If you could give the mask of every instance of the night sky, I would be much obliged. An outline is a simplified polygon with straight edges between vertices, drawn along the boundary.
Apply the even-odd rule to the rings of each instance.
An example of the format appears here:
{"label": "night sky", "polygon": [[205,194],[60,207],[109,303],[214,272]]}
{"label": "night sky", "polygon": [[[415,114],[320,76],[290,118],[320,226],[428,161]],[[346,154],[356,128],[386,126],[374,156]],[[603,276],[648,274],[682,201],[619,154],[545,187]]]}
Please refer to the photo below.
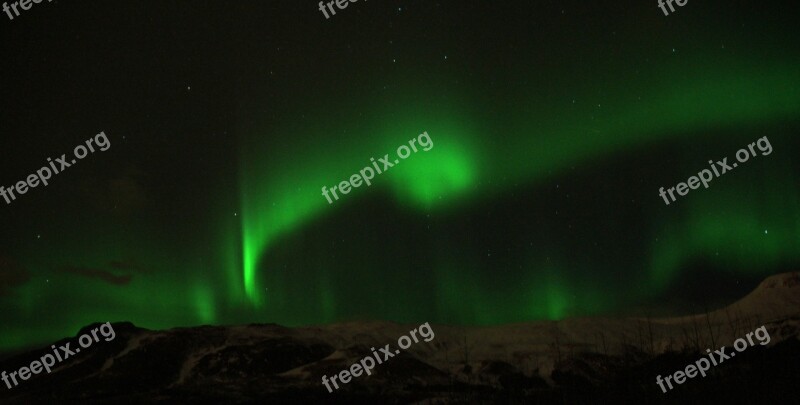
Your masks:
{"label": "night sky", "polygon": [[[290,326],[367,319],[473,325],[485,325],[591,315],[678,314],[729,303],[747,293],[768,275],[795,269],[800,260],[800,45],[796,20],[800,5],[746,1],[710,2],[691,0],[666,18],[653,0],[632,2],[538,1],[357,1],[327,20],[313,1],[54,2],[37,3],[12,21],[2,14],[0,185],[11,186],[103,130],[112,146],[95,152],[8,204],[0,198],[0,351],[51,342],[93,322],[130,321],[147,328],[272,322]],[[330,205],[320,192],[322,186],[332,187],[423,132],[428,132],[435,147],[416,154]],[[704,169],[766,135],[774,151],[756,157],[667,206],[658,194]]]}

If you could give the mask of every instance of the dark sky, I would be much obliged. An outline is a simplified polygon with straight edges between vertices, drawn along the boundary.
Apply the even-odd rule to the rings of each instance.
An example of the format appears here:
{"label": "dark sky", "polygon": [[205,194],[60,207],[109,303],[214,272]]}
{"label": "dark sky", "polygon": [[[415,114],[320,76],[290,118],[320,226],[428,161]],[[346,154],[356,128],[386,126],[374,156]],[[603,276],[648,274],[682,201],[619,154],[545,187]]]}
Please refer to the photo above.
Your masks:
{"label": "dark sky", "polygon": [[[0,13],[2,95],[0,185],[9,188],[65,153],[69,164],[76,148],[103,131],[111,146],[105,151],[96,150],[63,171],[0,208],[0,350],[52,341],[92,322],[131,321],[146,328],[263,322],[294,325],[364,319],[465,324],[492,324],[595,314],[682,313],[731,302],[771,274],[795,269],[800,257],[800,209],[798,149],[800,65],[796,23],[798,4],[691,1],[665,17],[655,1],[597,2],[357,1],[327,20],[312,1],[177,2],[39,2],[12,20]],[[330,204],[322,194],[388,154],[391,163],[400,147],[425,132],[432,143]],[[658,189],[674,187],[726,157],[733,164],[737,150],[764,138],[748,161],[666,206]]]}

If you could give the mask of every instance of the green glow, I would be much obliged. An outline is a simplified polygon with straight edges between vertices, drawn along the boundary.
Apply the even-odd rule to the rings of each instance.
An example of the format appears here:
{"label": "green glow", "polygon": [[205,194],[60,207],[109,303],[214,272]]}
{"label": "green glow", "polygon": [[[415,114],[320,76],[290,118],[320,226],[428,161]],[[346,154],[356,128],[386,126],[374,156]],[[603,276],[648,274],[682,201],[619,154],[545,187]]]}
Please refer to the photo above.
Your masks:
{"label": "green glow", "polygon": [[[46,344],[54,338],[74,335],[81,326],[100,321],[133,321],[139,325],[150,328],[167,328],[216,322],[213,297],[208,286],[197,284],[193,294],[187,289],[172,288],[165,292],[164,286],[179,286],[184,283],[180,278],[159,276],[139,277],[126,286],[111,286],[104,282],[63,274],[47,275],[49,282],[37,278],[22,288],[14,298],[20,298],[19,305],[10,300],[3,306],[14,313],[19,322],[4,328],[4,335],[0,343],[0,350],[39,344]],[[61,302],[70,301],[73,310],[65,313],[55,308],[38,304],[42,302]],[[35,318],[43,322],[39,328],[25,324],[23,320]],[[78,298],[71,291],[87,291]],[[37,303],[27,302],[31,296]],[[134,314],[130,308],[137,308]]]}
{"label": "green glow", "polygon": [[[669,136],[685,136],[704,130],[758,125],[797,117],[800,110],[800,93],[794,91],[800,84],[800,75],[795,67],[776,64],[762,71],[753,67],[742,67],[735,61],[727,61],[728,65],[721,66],[709,63],[706,67],[689,70],[685,67],[676,74],[669,70],[658,74],[665,79],[656,87],[631,81],[617,87],[620,94],[610,95],[605,103],[572,105],[537,114],[535,102],[523,110],[530,114],[530,119],[513,120],[514,124],[508,130],[517,135],[513,139],[529,139],[496,152],[496,159],[491,166],[496,169],[495,178],[502,176],[516,180],[539,178],[579,162],[653,143]],[[532,131],[536,136],[526,137],[521,135]],[[588,96],[575,96],[581,100],[593,99]],[[597,91],[586,91],[582,94],[592,94]]]}
{"label": "green glow", "polygon": [[478,325],[519,322],[525,319],[540,319],[559,320],[571,316],[601,313],[617,304],[614,297],[602,293],[602,286],[586,280],[583,276],[567,275],[560,266],[543,264],[549,262],[544,258],[532,260],[520,277],[505,281],[498,280],[496,273],[481,271],[473,266],[451,258],[451,263],[459,263],[453,268],[443,265],[436,268],[435,277],[437,288],[436,299],[433,306],[440,322],[457,324]]}
{"label": "green glow", "polygon": [[[202,235],[165,236],[163,217],[125,220],[88,213],[52,226],[59,231],[13,252],[34,278],[0,300],[6,314],[0,350],[46,342],[75,333],[80,326],[97,321],[131,321],[142,327],[159,328],[218,323],[278,322],[289,326],[357,318],[482,325],[593,314],[619,309],[665,290],[692,260],[702,259],[729,271],[760,275],[783,263],[800,260],[800,193],[797,189],[796,151],[788,149],[791,139],[768,133],[775,151],[771,156],[759,157],[668,207],[661,205],[656,189],[669,184],[631,184],[631,199],[653,201],[653,208],[642,214],[634,235],[642,240],[631,260],[592,250],[591,242],[616,236],[557,233],[552,212],[519,210],[525,229],[538,244],[525,244],[529,257],[508,256],[494,267],[480,261],[487,252],[473,252],[448,240],[457,236],[435,231],[440,222],[466,222],[527,191],[546,192],[550,181],[589,172],[598,183],[613,182],[617,174],[593,172],[610,161],[674,144],[693,151],[696,138],[714,134],[718,144],[701,152],[714,155],[681,161],[665,160],[664,171],[683,171],[672,185],[703,169],[707,158],[721,158],[744,143],[726,138],[783,126],[795,128],[800,114],[800,71],[791,51],[777,59],[742,49],[717,56],[686,52],[640,65],[639,55],[625,57],[577,77],[559,67],[543,71],[536,63],[526,64],[498,80],[431,63],[402,77],[356,70],[352,83],[286,101],[286,107],[265,95],[255,123],[250,116],[239,121],[236,181],[213,191],[224,197],[202,208],[209,221],[196,227]],[[420,151],[330,205],[321,194],[321,186],[333,187],[387,153],[394,159],[395,150],[426,130],[435,145],[429,152]],[[66,264],[133,276],[129,285],[116,285],[57,270]],[[620,212],[606,212],[610,231],[629,226],[623,206]],[[109,262],[134,259],[144,268],[133,271],[114,269]],[[401,229],[375,230],[368,223],[388,218],[385,226]],[[507,231],[465,227],[472,233]]]}
{"label": "green glow", "polygon": [[[510,107],[498,126],[480,122],[480,115],[466,105],[454,106],[436,93],[436,89],[413,91],[414,97],[400,95],[397,104],[377,107],[377,118],[357,130],[346,127],[307,128],[286,124],[277,133],[318,133],[321,141],[286,151],[288,158],[265,164],[261,158],[270,146],[251,142],[243,149],[242,185],[242,246],[244,287],[251,302],[261,307],[268,298],[258,286],[258,265],[276,239],[307,224],[321,214],[334,215],[339,206],[372,193],[381,193],[387,185],[399,204],[422,211],[472,203],[502,195],[520,184],[542,179],[568,167],[629,149],[646,146],[670,136],[683,136],[703,130],[763,124],[797,117],[800,110],[800,76],[795,68],[776,63],[765,69],[734,60],[709,62],[701,67],[669,66],[657,76],[666,78],[656,87],[632,80],[614,88],[619,94],[608,94],[603,105],[586,103],[597,90],[590,86],[575,92],[580,104],[567,103],[542,109],[540,98]],[[329,206],[320,193],[321,185],[331,187],[370,163],[368,157],[379,157],[386,152],[395,157],[395,148],[422,131],[428,131],[435,146],[428,152],[418,152],[384,174],[375,176],[373,187],[356,189]],[[681,258],[697,253],[678,246],[668,246],[672,253],[658,252],[653,271],[664,281],[666,272],[683,262]],[[561,290],[554,286],[546,292],[552,297],[548,317],[559,317],[563,310]],[[349,131],[358,142],[330,141],[323,134]],[[513,142],[495,143],[489,133],[502,133]],[[354,117],[336,120],[319,117],[322,122],[353,122]],[[699,226],[699,235],[709,234],[708,226]],[[752,227],[743,223],[741,231],[750,232]],[[747,213],[735,214],[747,222]],[[347,111],[339,111],[339,115],[347,117]]]}
{"label": "green glow", "polygon": [[424,207],[430,207],[442,201],[449,201],[472,186],[477,175],[475,166],[476,158],[468,151],[462,150],[463,146],[455,141],[459,138],[445,133],[437,133],[437,137],[433,140],[435,145],[429,152],[418,152],[407,159],[408,163],[398,167],[391,172],[390,177],[393,190],[398,200],[405,201]]}
{"label": "green glow", "polygon": [[[734,170],[714,180],[709,189],[702,192],[691,193],[680,202],[683,206],[677,205],[673,214],[666,222],[678,223],[675,218],[683,218],[679,226],[665,225],[667,238],[653,244],[650,281],[654,288],[661,288],[668,284],[678,273],[687,260],[702,257],[724,268],[743,269],[759,274],[766,268],[790,260],[800,260],[800,214],[797,209],[800,205],[800,195],[793,180],[785,175],[792,170],[789,162],[768,162],[774,159],[782,159],[776,148],[785,145],[780,138],[772,137],[773,154],[752,159]],[[775,176],[771,173],[762,173],[760,166],[775,164],[784,176]],[[760,186],[748,190],[732,187],[734,183],[756,184]],[[723,204],[726,200],[736,204]]]}
{"label": "green glow", "polygon": [[[29,258],[25,263],[33,278],[8,296],[0,297],[0,302],[10,320],[3,328],[3,337],[0,341],[0,350],[49,344],[56,339],[73,335],[83,326],[96,322],[130,321],[141,327],[160,329],[218,322],[217,311],[219,304],[213,285],[222,284],[223,280],[206,279],[201,273],[212,274],[210,270],[222,267],[213,261],[204,263],[196,253],[186,254],[175,248],[169,255],[164,252],[163,246],[171,243],[160,239],[158,232],[152,231],[140,224],[132,224],[126,232],[116,232],[111,224],[101,222],[97,231],[90,237],[84,234],[79,227],[64,227],[61,235],[48,235],[48,255],[41,255],[36,245],[20,253]],[[56,270],[66,265],[101,270],[117,275],[129,274],[132,278],[128,284],[116,285],[101,280]],[[118,270],[109,264],[114,261],[127,261],[135,257],[136,269]],[[174,269],[190,269],[194,274],[187,280],[187,273],[177,273]],[[141,234],[154,235],[149,238],[139,238]],[[70,303],[67,308],[61,303]]]}
{"label": "green glow", "polygon": [[[402,201],[411,206],[428,207],[450,202],[472,185],[479,170],[472,139],[474,132],[465,125],[466,119],[443,121],[437,111],[418,107],[399,114],[396,110],[385,114],[403,117],[389,122],[377,119],[364,129],[363,138],[369,141],[348,145],[338,143],[321,142],[306,149],[286,151],[292,158],[281,162],[264,161],[261,152],[269,146],[260,146],[258,140],[246,142],[242,150],[242,252],[244,289],[251,303],[259,307],[265,306],[270,299],[256,280],[258,266],[263,255],[268,253],[269,247],[277,238],[304,225],[322,213],[330,214],[349,201],[388,188]],[[388,152],[391,161],[397,158],[396,150],[423,132],[428,132],[434,146],[428,151],[419,150],[384,173],[376,174],[371,186],[356,188],[330,205],[322,195],[321,189],[324,185],[329,189],[371,164],[370,158],[378,159]],[[293,133],[300,129],[288,125],[278,132]],[[460,116],[449,111],[448,116]],[[305,131],[321,131],[312,128]]]}
{"label": "green glow", "polygon": [[216,320],[214,299],[213,298],[213,294],[209,288],[199,283],[195,288],[194,296],[195,300],[195,308],[198,318],[205,324],[213,324]]}

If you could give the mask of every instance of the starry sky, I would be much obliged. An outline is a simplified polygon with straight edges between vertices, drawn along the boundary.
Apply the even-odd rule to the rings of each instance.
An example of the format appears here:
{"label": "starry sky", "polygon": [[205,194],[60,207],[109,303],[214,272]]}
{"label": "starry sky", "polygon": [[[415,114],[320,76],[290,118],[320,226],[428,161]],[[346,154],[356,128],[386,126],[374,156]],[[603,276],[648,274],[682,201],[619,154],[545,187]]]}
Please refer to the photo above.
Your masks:
{"label": "starry sky", "polygon": [[[0,351],[55,341],[92,322],[131,321],[146,328],[273,322],[291,326],[366,319],[480,325],[593,315],[678,314],[726,304],[747,293],[768,275],[796,269],[800,258],[800,140],[800,51],[796,26],[797,4],[691,1],[666,18],[655,1],[606,3],[571,1],[357,1],[327,20],[312,1],[70,3],[58,1],[37,4],[11,21],[2,17],[0,184],[9,187],[103,130],[112,146],[95,152],[9,204],[0,199]],[[416,154],[331,205],[321,194],[321,186],[331,187],[423,132],[429,133],[435,147]],[[657,193],[682,181],[766,135],[774,153],[756,157],[667,206]]]}

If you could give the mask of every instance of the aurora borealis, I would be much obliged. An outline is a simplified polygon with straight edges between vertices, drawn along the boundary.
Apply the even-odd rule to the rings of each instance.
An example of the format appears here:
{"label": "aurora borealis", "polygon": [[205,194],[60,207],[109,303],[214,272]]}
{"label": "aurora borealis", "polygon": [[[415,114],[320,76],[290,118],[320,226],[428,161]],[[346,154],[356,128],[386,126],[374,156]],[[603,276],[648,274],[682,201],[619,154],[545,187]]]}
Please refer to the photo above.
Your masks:
{"label": "aurora borealis", "polygon": [[[102,129],[114,147],[64,172],[48,188],[38,188],[0,212],[3,229],[0,257],[0,351],[44,343],[71,334],[90,322],[129,321],[146,328],[272,322],[290,326],[361,319],[479,325],[590,315],[684,312],[737,299],[767,275],[795,268],[800,261],[800,208],[798,152],[800,65],[794,4],[783,8],[747,1],[720,5],[695,2],[666,18],[652,1],[609,6],[574,2],[478,4],[450,1],[366,2],[326,21],[311,2],[271,2],[210,7],[187,2],[83,6],[57,2],[1,25],[4,38],[15,38],[2,61],[4,91],[2,184],[10,184]],[[436,147],[413,156],[335,204],[327,204],[319,188],[343,179],[426,130]],[[673,185],[766,134],[775,149],[666,207],[657,188]]]}

